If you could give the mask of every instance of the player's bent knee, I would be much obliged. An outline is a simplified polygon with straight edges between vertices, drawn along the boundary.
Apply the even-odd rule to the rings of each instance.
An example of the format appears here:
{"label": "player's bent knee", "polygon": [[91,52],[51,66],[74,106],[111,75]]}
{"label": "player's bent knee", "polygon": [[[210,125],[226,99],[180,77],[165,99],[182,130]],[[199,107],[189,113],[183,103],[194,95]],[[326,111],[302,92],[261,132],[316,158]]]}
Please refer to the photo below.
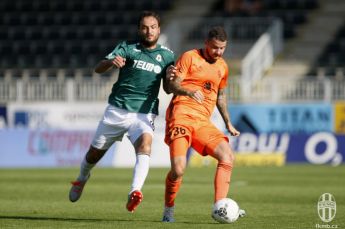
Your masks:
{"label": "player's bent knee", "polygon": [[231,163],[232,164],[233,164],[235,160],[235,156],[231,149],[229,147],[225,152],[226,155],[225,156],[227,161]]}
{"label": "player's bent knee", "polygon": [[222,161],[227,162],[233,164],[235,160],[235,157],[233,152],[229,145],[225,142],[221,142],[216,148],[214,151],[212,156],[216,158],[218,161]]}
{"label": "player's bent knee", "polygon": [[138,153],[140,152],[141,153],[150,154],[151,151],[152,137],[150,134],[146,134],[146,133],[142,135],[134,142],[135,151]]}
{"label": "player's bent knee", "polygon": [[234,162],[234,158],[233,154],[226,152],[222,152],[224,153],[220,154],[218,158],[217,157],[218,161],[221,161],[233,164]]}
{"label": "player's bent knee", "polygon": [[139,153],[150,155],[151,151],[151,145],[149,144],[141,144],[143,145],[138,145],[140,146],[136,147],[136,151],[137,153],[141,152]]}
{"label": "player's bent knee", "polygon": [[175,180],[181,178],[184,174],[185,168],[182,166],[174,166],[176,167],[172,168],[172,175]]}
{"label": "player's bent knee", "polygon": [[184,172],[185,171],[177,170],[173,170],[171,174],[173,180],[175,180],[179,179],[183,176]]}
{"label": "player's bent knee", "polygon": [[86,159],[88,163],[94,164],[98,162],[103,156],[107,150],[99,149],[96,148],[92,146],[90,146],[89,150],[86,155]]}
{"label": "player's bent knee", "polygon": [[231,150],[230,152],[230,156],[229,160],[230,158],[230,163],[233,164],[234,164],[235,160],[235,156],[233,152]]}

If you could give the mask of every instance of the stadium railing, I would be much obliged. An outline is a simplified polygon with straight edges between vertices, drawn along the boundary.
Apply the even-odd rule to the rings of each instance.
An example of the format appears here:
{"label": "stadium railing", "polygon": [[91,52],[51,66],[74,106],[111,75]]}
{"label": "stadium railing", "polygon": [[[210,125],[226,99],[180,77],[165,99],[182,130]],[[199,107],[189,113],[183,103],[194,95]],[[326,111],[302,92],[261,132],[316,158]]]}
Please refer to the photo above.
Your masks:
{"label": "stadium railing", "polygon": [[265,33],[261,35],[250,50],[242,60],[241,74],[241,78],[243,81],[243,85],[242,96],[245,97],[249,96],[250,88],[259,80],[263,77],[265,71],[267,71],[272,65],[276,56],[283,48],[283,27],[282,23],[279,19],[275,19],[271,24]]}
{"label": "stadium railing", "polygon": [[239,79],[230,80],[228,90],[228,96],[232,102],[271,102],[275,103],[290,102],[331,102],[339,100],[345,100],[345,92],[343,89],[345,86],[345,81],[326,78],[320,79],[311,79],[307,78],[300,80],[293,80],[277,78],[275,79],[266,79],[259,81],[252,87],[248,96],[243,97],[243,94],[241,90],[243,90],[243,82]]}
{"label": "stadium railing", "polygon": [[[305,79],[296,81],[277,79],[262,80],[257,82],[251,89],[249,96],[245,97],[242,96],[243,85],[241,80],[237,78],[230,78],[228,85],[227,94],[230,101],[243,103],[250,102],[317,102],[319,101],[330,102],[338,100],[345,100],[345,81],[326,78],[322,79]],[[15,102],[33,102],[42,101],[57,102],[65,101],[69,102],[90,101],[106,101],[107,97],[111,90],[114,80],[110,78],[100,80],[93,80],[90,78],[82,80],[71,79],[69,78],[61,81],[53,80],[42,80],[38,79],[8,81],[4,80],[0,80],[0,103]]]}

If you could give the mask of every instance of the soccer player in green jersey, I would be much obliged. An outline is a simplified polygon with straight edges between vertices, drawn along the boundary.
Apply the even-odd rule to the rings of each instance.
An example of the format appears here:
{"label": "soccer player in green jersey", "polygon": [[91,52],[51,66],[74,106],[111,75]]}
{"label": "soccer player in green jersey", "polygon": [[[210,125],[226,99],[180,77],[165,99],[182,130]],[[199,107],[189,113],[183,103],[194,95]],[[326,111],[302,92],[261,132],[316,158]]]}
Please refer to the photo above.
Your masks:
{"label": "soccer player in green jersey", "polygon": [[104,58],[95,68],[95,72],[102,73],[114,67],[119,69],[119,74],[118,81],[114,84],[108,100],[109,104],[106,109],[103,117],[99,124],[89,150],[81,164],[80,173],[76,180],[72,184],[69,196],[70,201],[74,202],[78,200],[82,194],[83,188],[90,176],[90,171],[115,141],[121,141],[126,132],[135,149],[136,155],[136,163],[134,168],[132,184],[128,197],[128,201],[126,207],[129,212],[133,212],[142,200],[143,196],[141,190],[149,170],[149,164],[154,127],[154,120],[158,112],[158,95],[161,82],[163,80],[163,88],[166,89],[165,78],[165,74],[166,68],[174,62],[174,56],[173,52],[157,43],[160,33],[160,17],[156,13],[149,11],[144,11],[140,16],[138,26],[139,42],[135,42],[125,41],[117,45],[113,51]]}

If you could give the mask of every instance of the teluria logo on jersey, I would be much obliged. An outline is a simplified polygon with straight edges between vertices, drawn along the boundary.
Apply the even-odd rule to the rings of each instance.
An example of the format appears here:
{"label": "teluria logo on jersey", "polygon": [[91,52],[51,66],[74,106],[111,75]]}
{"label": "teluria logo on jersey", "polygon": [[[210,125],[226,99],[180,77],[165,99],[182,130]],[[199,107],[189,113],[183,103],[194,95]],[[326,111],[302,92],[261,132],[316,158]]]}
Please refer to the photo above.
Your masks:
{"label": "teluria logo on jersey", "polygon": [[320,219],[324,222],[331,222],[334,218],[336,214],[336,204],[335,199],[333,195],[329,193],[325,193],[321,195],[318,202],[318,212]]}
{"label": "teluria logo on jersey", "polygon": [[140,60],[134,60],[134,62],[133,67],[139,69],[145,70],[146,71],[153,72],[157,74],[161,73],[162,70],[160,66],[159,65],[155,65],[151,63]]}

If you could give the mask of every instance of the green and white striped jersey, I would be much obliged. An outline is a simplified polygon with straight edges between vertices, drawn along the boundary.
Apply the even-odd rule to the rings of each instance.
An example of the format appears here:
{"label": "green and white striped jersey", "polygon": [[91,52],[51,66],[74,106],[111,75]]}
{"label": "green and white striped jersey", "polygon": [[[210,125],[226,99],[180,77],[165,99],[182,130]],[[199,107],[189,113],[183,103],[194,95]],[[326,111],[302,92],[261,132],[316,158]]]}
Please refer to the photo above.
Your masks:
{"label": "green and white striped jersey", "polygon": [[120,68],[118,81],[113,85],[111,94],[108,99],[108,103],[119,108],[128,110],[129,112],[148,113],[158,114],[158,107],[159,103],[158,96],[161,82],[165,75],[166,68],[170,65],[174,64],[175,57],[173,52],[167,48],[158,44],[155,49],[146,49],[139,43],[124,41],[117,45],[113,51],[105,57],[108,59],[112,59],[118,55],[127,59],[124,67]]}

